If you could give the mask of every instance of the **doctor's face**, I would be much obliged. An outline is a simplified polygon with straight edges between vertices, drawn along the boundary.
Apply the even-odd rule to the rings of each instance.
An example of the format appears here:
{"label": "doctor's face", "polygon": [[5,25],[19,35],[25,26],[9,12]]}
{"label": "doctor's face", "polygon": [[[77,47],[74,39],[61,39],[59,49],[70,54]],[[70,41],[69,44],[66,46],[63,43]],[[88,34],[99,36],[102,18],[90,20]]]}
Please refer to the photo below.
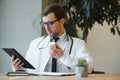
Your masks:
{"label": "doctor's face", "polygon": [[62,19],[57,19],[54,14],[53,11],[51,14],[50,12],[47,16],[43,16],[42,20],[44,21],[41,23],[43,27],[44,26],[46,31],[49,36],[55,37],[59,37],[63,31],[63,29],[64,19],[60,18]]}

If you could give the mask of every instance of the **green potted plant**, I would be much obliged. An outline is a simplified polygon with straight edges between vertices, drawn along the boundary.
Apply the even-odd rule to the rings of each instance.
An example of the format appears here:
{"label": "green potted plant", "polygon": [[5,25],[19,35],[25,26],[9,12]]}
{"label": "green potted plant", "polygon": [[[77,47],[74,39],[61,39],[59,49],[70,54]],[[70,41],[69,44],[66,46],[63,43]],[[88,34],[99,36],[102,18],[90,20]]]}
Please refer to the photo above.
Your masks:
{"label": "green potted plant", "polygon": [[87,63],[86,59],[82,58],[78,58],[78,62],[76,67],[75,72],[76,77],[87,77],[87,71],[88,73],[87,68]]}

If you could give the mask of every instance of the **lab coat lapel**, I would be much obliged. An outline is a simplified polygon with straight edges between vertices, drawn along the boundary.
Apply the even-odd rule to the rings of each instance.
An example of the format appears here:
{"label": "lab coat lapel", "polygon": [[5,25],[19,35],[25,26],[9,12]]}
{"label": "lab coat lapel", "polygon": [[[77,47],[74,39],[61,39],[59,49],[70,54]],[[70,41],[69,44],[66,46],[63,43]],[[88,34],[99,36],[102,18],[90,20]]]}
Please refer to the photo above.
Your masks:
{"label": "lab coat lapel", "polygon": [[[49,38],[45,38],[48,40],[44,40],[48,42],[42,42],[47,44],[42,44],[41,42],[41,46],[44,46],[44,48],[41,54],[42,54],[41,57],[40,68],[40,72],[43,72],[47,64],[50,57],[49,50]],[[40,46],[39,47],[40,49]]]}
{"label": "lab coat lapel", "polygon": [[40,61],[41,59],[40,64],[40,72],[43,72],[47,64],[50,57],[49,50],[50,43],[49,45],[50,41],[49,43],[50,38],[48,37],[46,37],[44,41],[38,46],[39,49],[43,49],[41,54],[41,58]]}
{"label": "lab coat lapel", "polygon": [[43,72],[47,64],[50,57],[49,50],[48,48],[44,50],[42,54],[41,61],[42,59],[40,67],[40,71]]}

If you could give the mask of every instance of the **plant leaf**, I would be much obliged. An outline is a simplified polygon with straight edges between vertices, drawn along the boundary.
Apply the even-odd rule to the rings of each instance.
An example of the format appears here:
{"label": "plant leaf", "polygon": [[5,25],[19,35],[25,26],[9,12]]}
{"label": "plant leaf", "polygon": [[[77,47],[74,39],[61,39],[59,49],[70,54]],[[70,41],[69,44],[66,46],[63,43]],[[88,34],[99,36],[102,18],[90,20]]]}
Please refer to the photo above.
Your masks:
{"label": "plant leaf", "polygon": [[114,36],[115,34],[115,30],[113,26],[111,29],[111,32]]}

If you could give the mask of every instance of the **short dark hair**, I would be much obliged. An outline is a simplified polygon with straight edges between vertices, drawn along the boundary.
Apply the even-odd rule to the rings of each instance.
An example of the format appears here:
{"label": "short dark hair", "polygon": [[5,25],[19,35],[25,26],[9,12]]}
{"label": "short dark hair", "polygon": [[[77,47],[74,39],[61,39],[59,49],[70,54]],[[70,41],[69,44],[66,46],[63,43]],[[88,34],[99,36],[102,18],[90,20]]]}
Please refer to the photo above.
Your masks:
{"label": "short dark hair", "polygon": [[48,5],[43,11],[41,15],[41,19],[43,16],[47,16],[48,14],[53,12],[56,18],[58,19],[65,18],[65,12],[63,7],[57,4],[50,4],[52,5]]}

